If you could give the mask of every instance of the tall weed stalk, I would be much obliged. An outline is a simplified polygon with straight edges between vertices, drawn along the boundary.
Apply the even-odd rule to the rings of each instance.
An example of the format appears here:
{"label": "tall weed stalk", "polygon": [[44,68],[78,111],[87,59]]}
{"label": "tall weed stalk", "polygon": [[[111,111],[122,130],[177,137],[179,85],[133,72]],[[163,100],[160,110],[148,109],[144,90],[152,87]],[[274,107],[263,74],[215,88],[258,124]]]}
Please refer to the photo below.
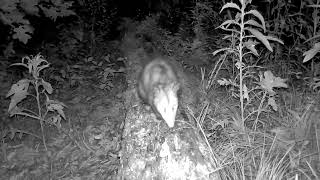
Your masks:
{"label": "tall weed stalk", "polygon": [[[252,0],[240,0],[240,6],[235,3],[226,3],[221,9],[220,13],[226,9],[231,9],[237,11],[237,12],[233,19],[226,20],[218,27],[225,31],[231,32],[222,39],[230,40],[231,44],[230,47],[221,48],[213,52],[213,56],[219,53],[224,52],[225,55],[232,55],[233,59],[236,61],[235,66],[238,72],[234,79],[223,79],[217,81],[221,85],[230,85],[237,88],[239,93],[238,96],[240,101],[241,123],[237,123],[244,132],[245,128],[245,122],[252,113],[249,113],[246,117],[245,109],[246,105],[245,102],[249,103],[252,100],[250,94],[257,90],[263,92],[259,109],[255,112],[259,115],[261,111],[263,103],[268,97],[267,106],[271,106],[275,111],[277,107],[274,98],[275,93],[272,88],[282,87],[286,88],[285,80],[274,76],[272,72],[270,71],[261,72],[257,78],[250,74],[249,69],[253,69],[257,70],[258,66],[251,64],[249,60],[259,56],[256,46],[261,43],[270,51],[273,51],[269,41],[275,41],[284,44],[281,40],[271,36],[265,35],[266,31],[265,21],[262,15],[256,9],[247,10]],[[258,82],[253,82],[259,85],[254,87],[250,84],[245,83],[245,78],[250,78],[255,81],[259,78]],[[254,123],[256,129],[257,117]]]}
{"label": "tall weed stalk", "polygon": [[[10,97],[11,99],[8,111],[10,116],[11,117],[16,115],[19,116],[23,116],[38,120],[40,124],[42,135],[42,140],[45,148],[47,151],[46,141],[44,131],[44,123],[54,125],[58,128],[62,127],[61,126],[60,121],[65,118],[64,110],[65,105],[59,101],[51,100],[48,95],[53,93],[53,89],[50,83],[45,81],[40,75],[41,71],[50,66],[50,64],[39,54],[33,57],[23,57],[21,63],[15,63],[11,66],[21,66],[27,68],[29,73],[31,76],[28,78],[22,79],[17,82],[11,86],[11,88],[6,97]],[[21,104],[24,99],[29,99],[36,106],[36,111],[33,110],[25,104]]]}

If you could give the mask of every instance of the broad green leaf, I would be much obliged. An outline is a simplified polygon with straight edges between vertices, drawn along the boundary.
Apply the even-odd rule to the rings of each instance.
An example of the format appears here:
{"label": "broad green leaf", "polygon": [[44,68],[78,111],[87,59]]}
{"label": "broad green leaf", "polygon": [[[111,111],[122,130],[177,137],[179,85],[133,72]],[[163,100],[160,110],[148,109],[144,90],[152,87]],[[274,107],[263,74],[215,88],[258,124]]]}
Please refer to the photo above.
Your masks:
{"label": "broad green leaf", "polygon": [[270,44],[268,40],[262,33],[255,29],[250,28],[246,28],[247,30],[251,32],[252,36],[253,35],[262,42],[269,51],[273,52],[273,49],[272,49]]}
{"label": "broad green leaf", "polygon": [[252,52],[255,56],[259,56],[259,55],[256,49],[255,50],[255,45],[258,43],[251,41],[253,40],[249,40],[245,42],[244,41],[244,46]]}
{"label": "broad green leaf", "polygon": [[228,80],[224,78],[221,79],[216,81],[220,84],[218,85],[226,86],[232,84],[232,83],[230,79]]}
{"label": "broad green leaf", "polygon": [[245,13],[245,15],[247,15],[251,14],[258,18],[261,22],[262,28],[264,31],[265,32],[266,32],[265,23],[263,16],[256,10],[251,10]]}
{"label": "broad green leaf", "polygon": [[270,40],[278,42],[281,44],[283,44],[285,43],[281,40],[275,37],[270,36],[266,36],[267,39]]}
{"label": "broad green leaf", "polygon": [[310,60],[319,52],[320,48],[320,42],[319,42],[315,44],[314,45],[310,50],[309,50],[303,53],[303,56],[305,56],[303,60],[303,63],[308,62]]}
{"label": "broad green leaf", "polygon": [[271,71],[265,71],[264,74],[264,76],[260,76],[260,80],[259,85],[266,91],[271,95],[273,95],[276,93],[273,90],[273,88],[286,88],[288,87],[286,83],[285,82],[286,80],[279,77],[275,77]]}
{"label": "broad green leaf", "polygon": [[240,7],[236,4],[234,3],[226,3],[221,9],[219,13],[221,13],[224,9],[229,8],[233,8],[238,10],[241,11]]}
{"label": "broad green leaf", "polygon": [[53,89],[50,83],[47,82],[42,79],[41,79],[40,83],[48,93],[48,94],[52,94],[53,90]]}
{"label": "broad green leaf", "polygon": [[17,10],[9,12],[4,16],[1,16],[1,19],[3,23],[9,25],[13,27],[13,23],[16,23],[20,25],[21,24],[30,24],[30,22],[26,19],[24,19],[25,16],[26,15]]}
{"label": "broad green leaf", "polygon": [[73,2],[71,0],[70,2],[66,1],[56,0],[57,1],[52,1],[57,8],[58,8],[60,13],[59,16],[60,17],[64,17],[72,15],[76,15],[77,14],[73,11],[68,9],[71,8],[72,8],[72,6]]}
{"label": "broad green leaf", "polygon": [[274,111],[277,111],[278,109],[278,105],[276,103],[275,99],[273,97],[269,97],[268,100],[268,105],[270,105]]}
{"label": "broad green leaf", "polygon": [[15,32],[12,37],[14,38],[12,39],[17,39],[25,44],[27,43],[30,38],[31,40],[31,36],[28,34],[32,34],[33,32],[33,27],[29,25],[21,25],[17,28],[14,28],[13,31]]}
{"label": "broad green leaf", "polygon": [[11,112],[12,109],[17,106],[17,104],[27,97],[28,93],[28,88],[31,81],[27,79],[22,79],[12,86],[10,90],[7,94],[6,97],[8,97],[12,96],[11,99],[10,104],[8,110],[8,112]]}
{"label": "broad green leaf", "polygon": [[36,15],[34,16],[39,16],[38,11],[39,13],[39,8],[37,6],[39,2],[39,0],[21,0],[20,5],[20,6],[27,14]]}
{"label": "broad green leaf", "polygon": [[50,7],[48,8],[41,5],[39,6],[45,15],[47,17],[48,17],[54,21],[56,21],[57,17],[59,16],[58,9],[54,7]]}
{"label": "broad green leaf", "polygon": [[263,29],[264,27],[256,21],[254,20],[250,20],[252,19],[249,20],[244,23],[245,25],[249,25]]}
{"label": "broad green leaf", "polygon": [[244,68],[245,66],[245,64],[243,62],[241,63],[238,61],[235,65],[237,69]]}
{"label": "broad green leaf", "polygon": [[63,111],[64,107],[65,107],[67,106],[63,103],[58,101],[52,100],[51,100],[47,98],[48,110],[50,111],[54,111],[58,112],[59,115],[63,117],[63,119],[66,119],[66,117]]}
{"label": "broad green leaf", "polygon": [[65,119],[66,119],[63,109],[67,106],[63,103],[58,101],[52,100],[47,100],[48,108],[48,110],[53,112],[56,111],[59,115]]}
{"label": "broad green leaf", "polygon": [[17,9],[17,5],[19,2],[19,0],[1,0],[0,3],[0,9],[5,12],[12,12]]}
{"label": "broad green leaf", "polygon": [[32,81],[27,79],[23,79],[21,80],[20,80],[15,84],[12,85],[11,88],[7,94],[6,97],[7,98],[16,93],[18,93],[24,90],[27,90],[30,82]]}
{"label": "broad green leaf", "polygon": [[13,106],[11,110],[9,111],[8,109],[9,115],[11,117],[22,112],[22,108],[21,110],[18,106]]}
{"label": "broad green leaf", "polygon": [[49,8],[46,7],[41,5],[39,6],[45,15],[45,16],[50,18],[54,21],[56,21],[57,17],[64,17],[72,15],[76,15],[74,14],[76,13],[71,10],[68,9],[71,8],[72,4],[71,2],[59,1],[52,1],[53,4],[54,2],[54,6],[50,6]]}

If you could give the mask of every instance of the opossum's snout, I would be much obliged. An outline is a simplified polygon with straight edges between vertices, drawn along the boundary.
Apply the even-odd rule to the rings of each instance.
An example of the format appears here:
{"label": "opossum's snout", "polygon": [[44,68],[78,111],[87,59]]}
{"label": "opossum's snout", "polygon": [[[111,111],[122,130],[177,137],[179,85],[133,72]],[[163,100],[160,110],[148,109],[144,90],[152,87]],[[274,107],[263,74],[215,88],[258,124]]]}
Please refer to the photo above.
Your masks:
{"label": "opossum's snout", "polygon": [[154,102],[156,108],[159,113],[168,125],[170,128],[174,127],[174,124],[178,106],[178,99],[176,93],[177,92],[171,91],[168,92],[160,91],[158,95],[155,97]]}

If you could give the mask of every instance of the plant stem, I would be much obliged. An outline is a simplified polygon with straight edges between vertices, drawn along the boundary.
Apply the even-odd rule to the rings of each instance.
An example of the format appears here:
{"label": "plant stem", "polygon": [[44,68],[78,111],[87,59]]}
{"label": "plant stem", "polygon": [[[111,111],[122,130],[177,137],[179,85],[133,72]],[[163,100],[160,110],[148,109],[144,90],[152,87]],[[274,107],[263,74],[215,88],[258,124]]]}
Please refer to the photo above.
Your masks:
{"label": "plant stem", "polygon": [[244,11],[246,6],[244,4],[241,8],[241,12],[240,29],[239,46],[239,58],[240,66],[239,70],[240,90],[240,100],[241,116],[243,132],[244,132],[245,129],[244,124],[245,126],[244,117],[244,110],[243,93],[243,69],[242,65],[243,59],[243,51],[244,27],[244,17],[245,13]]}
{"label": "plant stem", "polygon": [[36,97],[38,107],[38,111],[40,123],[42,134],[42,139],[44,146],[47,152],[47,149],[48,151],[46,144],[45,136],[44,132],[43,121],[44,121],[41,111],[40,101],[40,97],[39,88],[38,79],[35,79],[35,83]]}

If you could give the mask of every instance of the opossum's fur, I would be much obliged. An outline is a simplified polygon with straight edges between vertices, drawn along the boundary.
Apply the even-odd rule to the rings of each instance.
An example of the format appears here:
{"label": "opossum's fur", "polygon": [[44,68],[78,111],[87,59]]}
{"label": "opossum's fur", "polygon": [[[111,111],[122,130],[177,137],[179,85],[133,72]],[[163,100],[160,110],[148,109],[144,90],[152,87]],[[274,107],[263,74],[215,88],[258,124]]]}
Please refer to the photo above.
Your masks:
{"label": "opossum's fur", "polygon": [[146,103],[151,106],[156,115],[162,117],[168,125],[169,127],[173,127],[174,125],[176,115],[178,106],[178,98],[177,91],[179,90],[180,86],[176,73],[172,66],[167,61],[160,58],[157,58],[146,65],[143,69],[139,77],[138,84],[138,93],[141,99]]}

